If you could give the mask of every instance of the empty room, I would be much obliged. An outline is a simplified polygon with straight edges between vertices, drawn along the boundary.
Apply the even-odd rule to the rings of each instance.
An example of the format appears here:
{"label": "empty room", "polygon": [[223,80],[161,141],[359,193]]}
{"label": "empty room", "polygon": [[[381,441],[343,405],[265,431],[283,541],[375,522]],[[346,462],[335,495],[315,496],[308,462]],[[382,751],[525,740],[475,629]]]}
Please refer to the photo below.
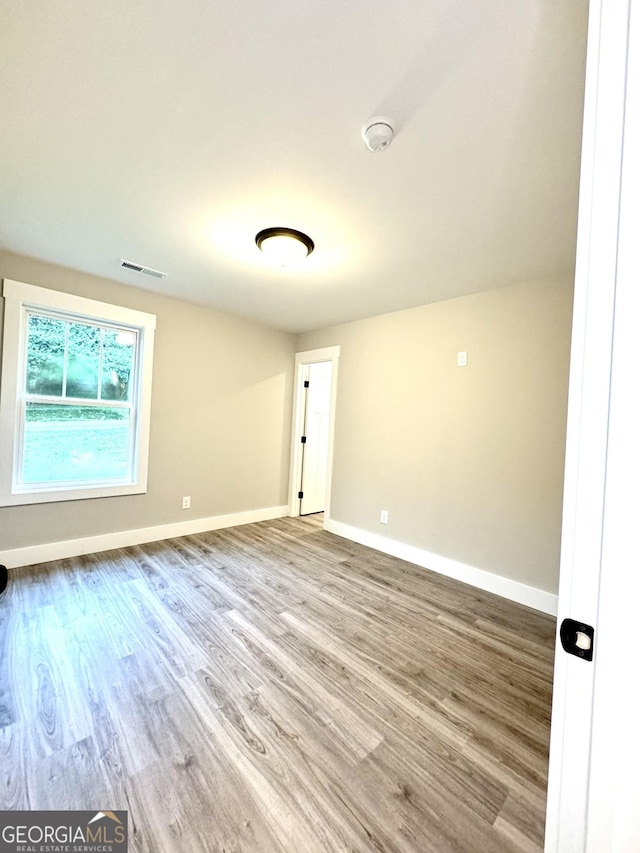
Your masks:
{"label": "empty room", "polygon": [[625,232],[635,102],[626,69],[638,28],[628,3],[510,2],[279,3],[18,3],[1,0],[0,55],[0,355],[0,849],[8,851],[323,853],[496,853],[633,851],[633,827],[611,830],[632,789],[622,774],[608,791],[612,708],[626,707],[624,683],[609,666],[629,629],[614,543],[623,542],[617,471],[630,465],[634,420],[615,393],[625,382],[625,308],[633,239]]}

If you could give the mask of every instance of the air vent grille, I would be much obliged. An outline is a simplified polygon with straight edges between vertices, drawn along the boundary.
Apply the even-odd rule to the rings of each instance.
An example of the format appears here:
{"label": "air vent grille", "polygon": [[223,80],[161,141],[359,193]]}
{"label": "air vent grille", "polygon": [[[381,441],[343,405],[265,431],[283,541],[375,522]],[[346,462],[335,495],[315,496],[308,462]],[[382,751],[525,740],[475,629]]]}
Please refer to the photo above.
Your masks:
{"label": "air vent grille", "polygon": [[157,278],[163,278],[167,277],[167,273],[162,272],[145,266],[121,259],[120,264],[121,267],[141,274],[151,276]]}

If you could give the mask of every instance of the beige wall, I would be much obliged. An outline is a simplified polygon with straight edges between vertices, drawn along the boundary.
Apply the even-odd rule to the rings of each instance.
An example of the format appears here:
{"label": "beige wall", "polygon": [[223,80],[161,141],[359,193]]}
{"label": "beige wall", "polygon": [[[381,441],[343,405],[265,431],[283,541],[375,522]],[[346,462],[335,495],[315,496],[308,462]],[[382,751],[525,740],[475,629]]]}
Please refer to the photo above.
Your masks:
{"label": "beige wall", "polygon": [[[331,518],[551,592],[557,593],[572,294],[571,279],[519,285],[339,326],[298,337],[298,351],[333,345],[341,345],[331,506]],[[468,351],[468,368],[457,368],[457,351]],[[389,510],[389,526],[379,524],[380,509]]]}
{"label": "beige wall", "polygon": [[[193,305],[7,253],[0,253],[0,276],[120,304],[158,315],[152,412],[149,489],[146,495],[8,508],[0,508],[0,550],[287,504],[293,351],[339,344],[341,348],[332,493],[333,519],[556,593],[557,589],[572,292],[571,279],[523,284],[301,335],[296,342],[291,335]],[[469,351],[468,368],[456,367],[457,351]],[[180,509],[183,494],[192,495],[192,510]],[[389,510],[389,526],[379,524],[380,509]]]}
{"label": "beige wall", "polygon": [[[157,315],[148,491],[145,495],[0,508],[0,550],[250,510],[287,504],[294,336],[177,300],[6,253],[0,253],[0,276],[146,311]],[[181,510],[182,495],[191,495],[191,510]]]}

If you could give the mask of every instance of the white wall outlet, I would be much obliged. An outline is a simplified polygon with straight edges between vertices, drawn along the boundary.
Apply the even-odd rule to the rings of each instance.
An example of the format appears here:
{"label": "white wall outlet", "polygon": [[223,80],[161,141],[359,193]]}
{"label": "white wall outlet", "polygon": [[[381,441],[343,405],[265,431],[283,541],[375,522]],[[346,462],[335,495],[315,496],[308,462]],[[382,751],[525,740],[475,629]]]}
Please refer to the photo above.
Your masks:
{"label": "white wall outlet", "polygon": [[182,509],[189,509],[191,505],[191,500],[190,496],[184,496],[182,499]]}
{"label": "white wall outlet", "polygon": [[385,510],[381,510],[380,515],[380,522],[383,524],[388,524],[389,513]]}
{"label": "white wall outlet", "polygon": [[458,352],[457,359],[457,367],[466,367],[468,362],[468,353],[465,351],[461,352]]}

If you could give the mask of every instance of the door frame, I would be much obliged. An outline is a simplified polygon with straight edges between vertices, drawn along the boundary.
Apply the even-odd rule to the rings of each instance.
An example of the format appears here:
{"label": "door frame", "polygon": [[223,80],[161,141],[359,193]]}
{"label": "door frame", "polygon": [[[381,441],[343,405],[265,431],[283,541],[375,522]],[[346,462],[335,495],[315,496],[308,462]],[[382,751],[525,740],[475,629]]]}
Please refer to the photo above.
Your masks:
{"label": "door frame", "polygon": [[[634,725],[625,724],[636,703],[628,705],[634,685],[634,632],[637,622],[631,611],[639,605],[631,591],[639,585],[630,567],[637,549],[637,486],[640,470],[637,435],[640,428],[637,385],[638,366],[637,328],[640,317],[637,281],[640,276],[640,260],[637,248],[639,140],[637,100],[640,96],[638,62],[632,56],[640,50],[639,5],[631,0],[591,0],[590,8],[568,414],[558,624],[568,617],[595,626],[593,663],[568,655],[556,644],[545,853],[606,853],[639,848],[621,845],[614,826],[620,817],[629,825],[637,809],[627,807],[640,790],[632,758]],[[622,785],[618,765],[627,775]],[[633,499],[627,496],[632,483]]]}
{"label": "door frame", "polygon": [[300,516],[300,501],[298,497],[302,459],[302,446],[300,439],[304,426],[304,368],[312,363],[331,362],[332,366],[327,463],[325,515],[325,525],[330,516],[331,483],[332,477],[336,403],[337,395],[338,368],[340,353],[340,346],[333,346],[295,353],[293,416],[292,420],[289,495],[289,516],[294,517]]}

